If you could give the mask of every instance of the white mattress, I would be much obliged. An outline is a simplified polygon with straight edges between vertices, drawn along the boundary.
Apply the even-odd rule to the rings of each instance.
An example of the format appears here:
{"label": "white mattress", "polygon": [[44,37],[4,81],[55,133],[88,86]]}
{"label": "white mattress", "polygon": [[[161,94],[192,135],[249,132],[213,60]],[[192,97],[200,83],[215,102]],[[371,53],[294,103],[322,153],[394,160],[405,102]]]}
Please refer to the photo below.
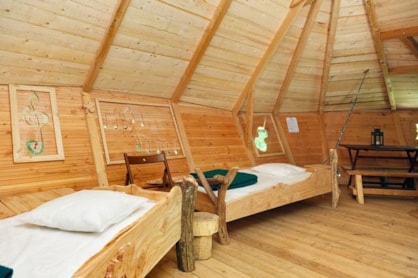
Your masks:
{"label": "white mattress", "polygon": [[[257,183],[252,185],[239,188],[232,189],[228,189],[226,195],[225,201],[228,202],[236,199],[241,198],[257,191],[260,191],[278,184],[279,183],[286,185],[290,185],[306,179],[313,173],[309,172],[303,172],[299,173],[289,176],[280,176],[272,175],[265,173],[261,173],[249,168],[239,170],[239,172],[253,174],[257,176]],[[206,192],[203,187],[199,186],[198,190],[202,192]],[[217,191],[214,191],[215,195],[217,194]]]}
{"label": "white mattress", "polygon": [[23,223],[20,219],[23,214],[8,218],[0,221],[0,265],[14,269],[13,278],[26,278],[30,277],[39,278],[43,277],[48,278],[52,278],[71,277],[84,263],[88,259],[98,252],[122,229],[132,223],[143,215],[155,205],[155,201],[149,201],[143,203],[142,207],[124,220],[112,226],[102,233],[94,233],[70,232],[30,225]]}

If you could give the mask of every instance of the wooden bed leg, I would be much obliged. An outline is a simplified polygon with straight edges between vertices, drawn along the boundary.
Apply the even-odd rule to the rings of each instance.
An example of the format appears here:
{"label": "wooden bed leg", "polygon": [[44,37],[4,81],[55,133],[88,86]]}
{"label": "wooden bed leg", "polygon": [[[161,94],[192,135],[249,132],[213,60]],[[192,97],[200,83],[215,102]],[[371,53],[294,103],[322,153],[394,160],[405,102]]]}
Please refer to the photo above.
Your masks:
{"label": "wooden bed leg", "polygon": [[228,186],[221,186],[221,187],[218,192],[217,211],[217,212],[219,219],[219,227],[218,234],[219,240],[221,244],[225,245],[229,244],[229,236],[227,228],[226,219],[226,204],[225,199],[226,195],[229,184],[228,185]]}
{"label": "wooden bed leg", "polygon": [[185,272],[190,272],[195,270],[195,263],[193,251],[193,217],[195,206],[196,199],[197,195],[197,181],[191,176],[187,176],[183,181],[181,185],[183,194],[182,209],[181,237],[179,241],[176,245],[176,249],[177,261],[178,269]]}
{"label": "wooden bed leg", "polygon": [[358,203],[364,205],[364,195],[363,190],[362,175],[355,175],[355,186],[357,193],[356,198]]}

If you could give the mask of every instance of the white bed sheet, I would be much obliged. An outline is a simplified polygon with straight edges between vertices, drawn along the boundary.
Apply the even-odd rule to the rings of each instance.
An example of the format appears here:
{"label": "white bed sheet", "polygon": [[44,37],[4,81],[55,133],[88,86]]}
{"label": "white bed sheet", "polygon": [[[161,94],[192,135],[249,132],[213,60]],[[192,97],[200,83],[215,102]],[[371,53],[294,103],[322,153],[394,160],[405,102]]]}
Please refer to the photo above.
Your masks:
{"label": "white bed sheet", "polygon": [[[228,189],[226,194],[225,201],[227,203],[230,201],[246,196],[257,191],[260,191],[278,184],[279,183],[286,185],[290,185],[304,180],[308,178],[312,173],[308,171],[285,177],[272,175],[265,173],[261,173],[251,169],[250,167],[245,169],[240,169],[239,172],[253,174],[257,176],[257,183],[252,185],[239,188],[232,189]],[[202,186],[198,186],[198,190],[205,193],[205,190]],[[217,191],[214,191],[215,195],[217,195]]]}
{"label": "white bed sheet", "polygon": [[112,226],[102,233],[69,232],[26,224],[20,220],[22,214],[9,218],[0,221],[0,265],[14,269],[13,278],[26,278],[30,277],[39,278],[62,278],[70,277],[91,257],[100,251],[118,232],[132,223],[143,215],[155,205],[154,201],[149,200],[144,202],[141,208],[122,221]]}

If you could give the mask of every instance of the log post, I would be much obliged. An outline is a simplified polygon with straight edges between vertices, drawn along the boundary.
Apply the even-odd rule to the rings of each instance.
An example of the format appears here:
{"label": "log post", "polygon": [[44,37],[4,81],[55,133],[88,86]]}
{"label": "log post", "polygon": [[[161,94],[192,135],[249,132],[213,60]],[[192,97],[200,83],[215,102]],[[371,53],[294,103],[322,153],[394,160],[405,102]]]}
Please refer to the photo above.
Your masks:
{"label": "log post", "polygon": [[191,176],[187,176],[183,181],[181,185],[183,198],[182,199],[182,205],[181,228],[181,236],[179,241],[176,245],[176,249],[177,261],[178,269],[185,272],[190,272],[195,270],[195,263],[193,251],[193,218],[195,206],[197,195],[197,181]]}
{"label": "log post", "polygon": [[228,172],[225,177],[217,175],[214,177],[218,179],[223,182],[222,183],[221,187],[218,192],[217,214],[219,217],[219,226],[218,235],[220,243],[224,245],[229,244],[229,235],[227,230],[226,217],[226,202],[225,200],[228,189],[238,172],[238,167],[232,167]]}
{"label": "log post", "polygon": [[330,155],[331,171],[332,197],[332,207],[335,208],[337,207],[340,195],[340,190],[338,184],[338,176],[337,178],[338,172],[338,160],[337,153],[336,149],[330,149]]}
{"label": "log post", "polygon": [[94,161],[95,168],[98,181],[98,185],[103,186],[108,186],[108,180],[106,172],[106,168],[101,149],[100,139],[97,130],[97,126],[94,114],[96,108],[93,102],[89,93],[82,92],[83,109],[85,109],[86,113],[86,120],[89,133],[90,141],[92,148],[92,153]]}

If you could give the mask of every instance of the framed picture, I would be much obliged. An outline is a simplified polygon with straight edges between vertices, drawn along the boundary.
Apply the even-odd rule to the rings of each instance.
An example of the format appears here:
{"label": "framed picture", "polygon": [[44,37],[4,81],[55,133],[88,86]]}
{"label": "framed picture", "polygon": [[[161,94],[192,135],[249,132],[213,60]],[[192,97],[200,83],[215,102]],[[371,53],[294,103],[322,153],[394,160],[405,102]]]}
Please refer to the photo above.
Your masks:
{"label": "framed picture", "polygon": [[96,99],[96,104],[105,157],[108,165],[125,163],[123,153],[136,153],[142,155],[153,154],[165,152],[167,159],[174,159],[184,157],[183,146],[172,108],[170,104],[151,104],[147,103],[123,101],[100,99]]}
{"label": "framed picture", "polygon": [[15,163],[34,162],[44,161],[63,160],[64,156],[60,124],[57,109],[55,89],[48,87],[17,85],[9,85],[11,116],[13,144],[13,155]]}

